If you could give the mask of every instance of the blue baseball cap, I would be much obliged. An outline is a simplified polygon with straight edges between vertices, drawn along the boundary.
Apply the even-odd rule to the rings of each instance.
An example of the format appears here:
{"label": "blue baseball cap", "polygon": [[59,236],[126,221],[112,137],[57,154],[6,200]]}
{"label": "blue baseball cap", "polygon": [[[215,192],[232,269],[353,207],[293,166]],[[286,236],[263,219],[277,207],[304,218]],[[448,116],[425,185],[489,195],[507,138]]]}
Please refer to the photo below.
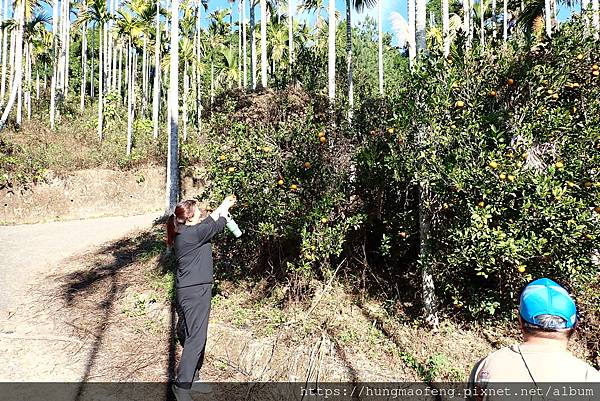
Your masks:
{"label": "blue baseball cap", "polygon": [[[529,283],[523,291],[520,298],[519,312],[524,321],[542,328],[553,329],[566,329],[574,327],[577,320],[577,312],[575,302],[564,288],[552,280],[547,278],[542,278]],[[556,327],[545,327],[535,318],[541,315],[549,315],[561,317],[565,320],[564,326]]]}

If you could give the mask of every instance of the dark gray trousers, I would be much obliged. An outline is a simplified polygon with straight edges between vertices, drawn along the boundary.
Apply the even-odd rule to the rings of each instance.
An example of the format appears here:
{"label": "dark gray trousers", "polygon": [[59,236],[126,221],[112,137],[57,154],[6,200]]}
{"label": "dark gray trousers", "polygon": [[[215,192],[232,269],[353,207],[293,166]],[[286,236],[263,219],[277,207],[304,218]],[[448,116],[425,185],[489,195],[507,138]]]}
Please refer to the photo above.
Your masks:
{"label": "dark gray trousers", "polygon": [[181,358],[179,362],[176,383],[177,387],[188,389],[190,388],[195,377],[196,371],[201,368],[204,360],[204,356],[207,337],[207,330],[211,304],[212,284],[202,284],[200,285],[176,289],[176,294],[178,307],[180,314],[179,318],[184,320],[181,325],[178,324],[182,329],[178,335],[183,335],[182,344],[184,344]]}

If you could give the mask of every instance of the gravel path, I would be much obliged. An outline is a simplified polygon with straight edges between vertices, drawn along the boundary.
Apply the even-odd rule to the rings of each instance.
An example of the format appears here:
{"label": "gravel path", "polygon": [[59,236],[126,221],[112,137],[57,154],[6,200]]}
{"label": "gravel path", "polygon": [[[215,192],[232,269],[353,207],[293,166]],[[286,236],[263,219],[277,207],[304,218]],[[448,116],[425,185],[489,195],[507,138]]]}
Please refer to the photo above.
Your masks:
{"label": "gravel path", "polygon": [[[74,347],[81,347],[74,338],[64,338],[57,334],[50,312],[45,318],[39,312],[43,305],[35,305],[35,284],[59,268],[61,260],[96,247],[106,242],[121,238],[133,230],[151,227],[154,220],[161,216],[160,211],[155,213],[128,217],[112,217],[95,219],[13,226],[0,226],[0,381],[77,381],[81,375],[86,352],[77,352],[81,357],[75,358]],[[28,318],[22,311],[36,310],[37,316]]]}

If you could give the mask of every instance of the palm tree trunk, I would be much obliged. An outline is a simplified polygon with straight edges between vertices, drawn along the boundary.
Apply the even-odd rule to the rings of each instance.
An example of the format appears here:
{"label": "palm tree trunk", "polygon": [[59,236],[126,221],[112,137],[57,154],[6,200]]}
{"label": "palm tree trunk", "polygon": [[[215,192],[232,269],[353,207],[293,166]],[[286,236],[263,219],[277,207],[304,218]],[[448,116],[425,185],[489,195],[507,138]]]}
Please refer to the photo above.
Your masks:
{"label": "palm tree trunk", "polygon": [[[433,277],[432,267],[430,262],[431,248],[429,243],[429,239],[431,216],[427,206],[431,198],[427,182],[420,182],[419,191],[419,215],[420,237],[420,248],[419,261],[422,271],[422,276],[423,296],[425,319],[430,326],[437,328],[439,321],[436,309],[435,291]],[[416,4],[416,39],[417,51],[419,54],[426,51],[425,29],[426,21],[426,0],[418,0]],[[425,137],[426,133],[425,129],[422,125],[418,127],[417,141],[420,146],[425,143]]]}
{"label": "palm tree trunk", "polygon": [[379,83],[379,87],[380,95],[383,96],[384,94],[384,86],[383,53],[383,48],[382,41],[383,37],[382,22],[382,6],[381,4],[382,0],[378,0],[377,4],[378,12],[378,63]]}
{"label": "palm tree trunk", "polygon": [[211,106],[213,105],[214,101],[215,92],[214,81],[214,62],[212,59],[213,56],[211,54],[211,87],[210,102]]}
{"label": "palm tree trunk", "polygon": [[146,113],[146,107],[148,100],[148,62],[147,41],[147,37],[144,33],[143,44],[142,66],[143,72],[142,77],[143,91],[142,89],[143,96],[142,109],[141,113],[144,117]]}
{"label": "palm tree trunk", "polygon": [[108,50],[109,42],[109,33],[108,24],[106,21],[103,25],[103,52],[104,50],[103,59],[103,73],[102,77],[103,81],[103,89],[105,95],[109,90],[110,76],[111,72],[110,65],[110,58],[111,60],[110,54]]}
{"label": "palm tree trunk", "polygon": [[420,182],[419,205],[420,241],[420,249],[419,262],[422,272],[422,283],[423,289],[422,296],[424,307],[425,320],[431,328],[437,328],[439,325],[439,319],[437,311],[435,289],[435,285],[433,277],[431,258],[431,246],[429,242],[431,215],[430,211],[427,206],[431,198],[428,183]]}
{"label": "palm tree trunk", "polygon": [[442,31],[444,51],[444,57],[448,57],[450,49],[450,43],[449,20],[449,4],[448,0],[442,0]]}
{"label": "palm tree trunk", "polygon": [[201,132],[202,124],[202,106],[201,102],[202,98],[202,77],[200,69],[201,51],[201,31],[202,33],[201,24],[201,10],[202,4],[201,0],[199,0],[198,5],[196,25],[197,36],[196,51],[196,66],[195,70],[196,74],[196,116],[197,120],[196,125],[198,134],[202,133]]}
{"label": "palm tree trunk", "polygon": [[[415,15],[416,7],[415,0],[408,0],[408,35],[409,37],[408,40],[409,60],[411,68],[414,65],[416,57],[416,36],[415,21],[416,17]],[[463,1],[469,1],[465,0]]]}
{"label": "palm tree trunk", "polygon": [[251,45],[251,77],[252,89],[256,89],[257,81],[257,66],[256,37],[255,14],[255,0],[251,0],[250,15],[250,23]]}
{"label": "palm tree trunk", "polygon": [[466,43],[466,48],[470,48],[471,44],[469,39],[470,37],[470,27],[471,23],[470,21],[471,5],[471,1],[469,0],[463,0],[462,5],[463,3],[463,30],[465,34],[467,40]]}
{"label": "palm tree trunk", "polygon": [[98,75],[98,129],[97,129],[99,140],[102,141],[103,137],[103,83],[104,79],[103,70],[103,44],[104,24],[99,22],[99,28],[100,30],[99,35],[98,70],[99,68]]}
{"label": "palm tree trunk", "polygon": [[134,66],[133,53],[131,43],[131,37],[128,40],[128,46],[127,50],[128,54],[128,63],[127,67],[129,72],[128,73],[128,99],[127,108],[128,112],[127,133],[127,156],[130,156],[131,152],[132,140],[132,135],[133,113],[134,113],[133,106],[134,82]]}
{"label": "palm tree trunk", "polygon": [[57,35],[58,25],[58,0],[55,0],[53,4],[52,35],[53,39],[53,56],[52,63],[53,71],[51,85],[50,112],[50,126],[52,130],[54,129],[56,113],[56,94],[58,74],[57,53],[58,55],[58,39]]}
{"label": "palm tree trunk", "polygon": [[178,73],[179,25],[178,17],[179,11],[179,0],[172,0],[171,21],[171,55],[169,89],[168,101],[170,118],[168,135],[169,135],[168,145],[166,190],[167,194],[167,210],[173,210],[178,200],[179,189],[178,158]]}
{"label": "palm tree trunk", "polygon": [[480,44],[483,48],[485,45],[485,32],[484,19],[485,9],[484,0],[479,0],[480,2]]}
{"label": "palm tree trunk", "polygon": [[335,51],[335,37],[336,29],[335,4],[335,0],[328,0],[328,22],[329,26],[328,35],[328,90],[329,100],[333,103],[335,99],[335,60],[336,56]]}
{"label": "palm tree trunk", "polygon": [[426,23],[426,0],[416,0],[415,17],[415,31],[416,47],[417,53],[426,51],[426,39],[425,35]]}
{"label": "palm tree trunk", "polygon": [[85,105],[85,89],[86,83],[87,51],[87,23],[84,23],[82,29],[82,40],[81,57],[81,61],[82,77],[81,81],[80,102],[80,107],[81,111],[84,111]]}
{"label": "palm tree trunk", "polygon": [[508,0],[503,0],[503,40],[505,44],[506,44],[508,37],[508,22],[507,18],[508,14]]}
{"label": "palm tree trunk", "polygon": [[160,74],[161,76],[160,67],[160,0],[156,0],[156,33],[155,52],[154,69],[155,67],[154,76],[153,101],[153,138],[158,139],[159,111],[160,87]]}
{"label": "palm tree trunk", "polygon": [[186,142],[187,140],[187,121],[188,123],[187,110],[188,97],[189,87],[188,64],[185,60],[184,66],[183,89],[183,104],[182,111],[183,117],[182,115],[183,121],[183,141]]}
{"label": "palm tree trunk", "polygon": [[130,78],[130,71],[131,73],[130,67],[131,59],[131,55],[129,51],[127,51],[126,56],[126,60],[125,62],[126,64],[124,80],[126,87],[125,89],[123,98],[122,99],[124,105],[126,101],[125,95],[129,94],[128,93],[128,85]]}
{"label": "palm tree trunk", "polygon": [[[24,8],[25,1],[21,1],[16,5],[13,17],[19,26],[13,31],[15,35],[15,42],[19,44],[14,51],[15,57],[14,68],[16,72],[14,75],[14,81],[12,85],[11,95],[10,96],[4,111],[0,119],[0,131],[4,129],[5,125],[15,101],[20,92],[22,76],[21,71],[22,66],[23,34]],[[19,120],[16,124],[20,124]]]}
{"label": "palm tree trunk", "polygon": [[[3,35],[2,42],[2,70],[1,74],[0,95],[0,105],[4,104],[4,101],[6,93],[6,75],[8,62],[7,61],[7,49],[8,41],[7,37],[8,33],[5,29],[5,34]],[[8,18],[8,0],[4,0],[4,15]]]}
{"label": "palm tree trunk", "polygon": [[40,96],[40,87],[39,70],[39,66],[37,71],[36,69],[36,100],[39,100]]}
{"label": "palm tree trunk", "polygon": [[26,82],[25,101],[27,109],[27,119],[30,120],[31,118],[31,100],[32,78],[32,43],[26,43],[25,46],[27,50],[26,53],[26,62],[27,66],[26,71]]}
{"label": "palm tree trunk", "polygon": [[[351,0],[346,0],[346,28],[347,50],[347,57],[348,101],[349,108],[348,109],[348,121],[350,125],[352,124],[354,102],[353,93],[353,66],[352,53],[353,49],[352,36],[352,22],[351,15],[352,5]],[[292,43],[294,38],[291,38]],[[290,55],[291,58],[291,52]]]}
{"label": "palm tree trunk", "polygon": [[589,27],[590,22],[588,14],[589,3],[590,4],[589,0],[581,0],[581,12],[583,16],[583,20],[586,27]]}
{"label": "palm tree trunk", "polygon": [[15,73],[15,41],[16,33],[14,29],[13,29],[11,33],[10,50],[9,61],[10,69],[9,88],[9,92],[12,93]]}
{"label": "palm tree trunk", "polygon": [[599,2],[598,0],[592,0],[592,13],[593,11],[592,20],[592,25],[594,29],[594,37],[598,40],[600,28]]}
{"label": "palm tree trunk", "polygon": [[92,27],[91,42],[91,54],[90,58],[91,62],[90,71],[90,96],[92,100],[94,99],[95,95],[95,87],[94,70],[95,72],[94,57],[93,53],[94,47],[94,31]]}
{"label": "palm tree trunk", "polygon": [[65,11],[64,44],[64,55],[65,59],[64,66],[65,69],[64,74],[64,94],[65,100],[68,96],[69,90],[69,83],[70,49],[70,27],[71,23],[70,18],[70,1],[65,1]]}
{"label": "palm tree trunk", "polygon": [[292,73],[292,69],[294,62],[294,37],[293,32],[294,12],[294,8],[295,4],[294,0],[288,0],[288,40],[289,54],[290,74]]}
{"label": "palm tree trunk", "polygon": [[242,31],[243,53],[243,87],[247,89],[247,43],[246,20],[246,0],[242,0]]}
{"label": "palm tree trunk", "polygon": [[545,29],[547,37],[550,38],[552,35],[552,20],[551,1],[549,0],[545,0],[544,3],[544,13]]}
{"label": "palm tree trunk", "polygon": [[266,0],[260,0],[261,16],[261,86],[266,89],[267,85],[267,70],[268,66],[267,53],[267,38],[266,34],[268,14],[266,4]]}
{"label": "palm tree trunk", "polygon": [[496,15],[497,7],[497,0],[492,0],[492,36],[494,40],[494,42],[497,37],[497,13]]}
{"label": "palm tree trunk", "polygon": [[123,48],[123,44],[121,43],[118,47],[119,59],[118,57],[117,84],[116,90],[117,88],[119,98],[123,98],[122,82],[123,84],[123,53],[124,49]]}
{"label": "palm tree trunk", "polygon": [[242,1],[238,0],[238,88],[242,88],[242,20],[241,16],[242,12]]}

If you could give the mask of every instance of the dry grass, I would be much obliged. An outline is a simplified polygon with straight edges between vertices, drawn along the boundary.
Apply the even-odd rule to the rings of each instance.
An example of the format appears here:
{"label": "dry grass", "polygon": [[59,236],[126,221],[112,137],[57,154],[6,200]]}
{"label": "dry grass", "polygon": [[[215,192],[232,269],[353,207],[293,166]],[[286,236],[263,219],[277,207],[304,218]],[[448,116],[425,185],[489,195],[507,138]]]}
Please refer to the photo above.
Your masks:
{"label": "dry grass", "polygon": [[[518,341],[518,334],[512,326],[491,327],[445,320],[438,331],[434,332],[416,322],[407,322],[403,316],[395,316],[380,299],[366,298],[359,300],[342,284],[311,282],[314,292],[311,303],[288,303],[285,286],[268,286],[264,281],[256,283],[221,281],[215,287],[206,361],[203,370],[204,378],[214,381],[397,381],[465,380],[474,363],[494,349]],[[165,381],[174,378],[179,350],[175,340],[172,300],[172,276],[163,274],[173,262],[162,254],[162,228],[158,226],[149,232],[143,232],[68,261],[56,275],[55,281],[46,281],[47,290],[55,296],[53,302],[64,323],[65,334],[73,336],[91,348],[85,380],[114,381]],[[576,340],[572,348],[576,355],[585,356],[586,348]]]}

